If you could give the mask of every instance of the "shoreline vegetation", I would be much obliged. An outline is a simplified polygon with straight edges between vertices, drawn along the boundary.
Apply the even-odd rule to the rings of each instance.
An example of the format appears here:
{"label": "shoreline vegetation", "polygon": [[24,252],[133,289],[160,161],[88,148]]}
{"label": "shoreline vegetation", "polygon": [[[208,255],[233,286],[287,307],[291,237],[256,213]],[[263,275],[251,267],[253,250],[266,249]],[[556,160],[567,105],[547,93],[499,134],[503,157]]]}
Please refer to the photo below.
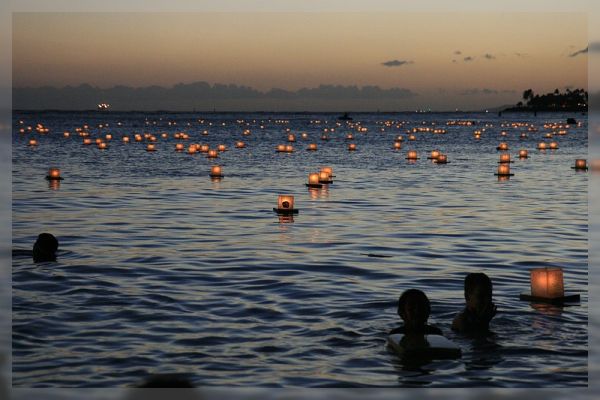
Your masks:
{"label": "shoreline vegetation", "polygon": [[560,92],[558,88],[553,92],[541,95],[534,93],[532,89],[528,89],[523,92],[522,97],[523,101],[519,101],[514,107],[509,107],[500,112],[588,112],[588,92],[583,89],[578,89],[572,90],[567,88],[565,92]]}

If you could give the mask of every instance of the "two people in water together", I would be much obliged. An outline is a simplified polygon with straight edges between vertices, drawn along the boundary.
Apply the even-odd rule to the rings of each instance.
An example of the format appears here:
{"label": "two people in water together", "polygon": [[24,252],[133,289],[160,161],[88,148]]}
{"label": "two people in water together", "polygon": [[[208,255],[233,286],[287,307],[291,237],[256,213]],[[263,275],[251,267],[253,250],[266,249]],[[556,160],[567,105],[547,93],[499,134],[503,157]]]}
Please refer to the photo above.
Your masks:
{"label": "two people in water together", "polygon": [[[489,323],[496,314],[497,309],[492,300],[492,283],[489,277],[483,273],[471,273],[466,276],[464,283],[464,295],[466,304],[463,310],[454,318],[451,329],[459,333],[474,334],[490,334]],[[409,289],[402,293],[398,302],[398,314],[403,321],[403,325],[392,330],[390,334],[442,335],[442,331],[438,328],[427,323],[431,310],[430,302],[425,293],[417,289]]]}

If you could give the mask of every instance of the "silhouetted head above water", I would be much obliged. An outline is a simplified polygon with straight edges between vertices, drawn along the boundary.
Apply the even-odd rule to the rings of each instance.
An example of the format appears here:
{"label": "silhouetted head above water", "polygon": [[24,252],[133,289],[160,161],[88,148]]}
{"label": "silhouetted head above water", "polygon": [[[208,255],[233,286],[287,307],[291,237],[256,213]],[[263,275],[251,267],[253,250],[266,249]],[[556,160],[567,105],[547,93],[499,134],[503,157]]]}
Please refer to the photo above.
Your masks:
{"label": "silhouetted head above water", "polygon": [[422,327],[426,325],[430,314],[430,303],[425,293],[417,289],[409,289],[402,293],[399,299],[398,306],[398,314],[404,322],[406,328],[409,329]]}
{"label": "silhouetted head above water", "polygon": [[35,262],[56,261],[56,252],[58,248],[59,244],[57,239],[51,234],[47,233],[41,233],[38,237],[33,247],[33,258]]}
{"label": "silhouetted head above water", "polygon": [[464,294],[467,305],[468,308],[473,311],[477,311],[486,306],[492,301],[492,293],[493,287],[490,279],[485,273],[469,273],[465,279],[464,286]]}

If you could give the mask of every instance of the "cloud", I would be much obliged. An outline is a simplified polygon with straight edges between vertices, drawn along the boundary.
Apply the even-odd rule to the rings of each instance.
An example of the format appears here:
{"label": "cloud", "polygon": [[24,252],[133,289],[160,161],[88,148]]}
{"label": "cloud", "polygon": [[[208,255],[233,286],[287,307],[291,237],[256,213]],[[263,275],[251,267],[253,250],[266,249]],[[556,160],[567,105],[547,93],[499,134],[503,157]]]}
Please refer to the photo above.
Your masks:
{"label": "cloud", "polygon": [[497,58],[493,55],[488,53],[487,52],[484,56],[485,59],[490,60],[496,59]]}
{"label": "cloud", "polygon": [[412,64],[414,63],[413,61],[405,60],[399,60],[396,59],[392,60],[381,63],[381,65],[388,67],[398,67],[404,65]]}
{"label": "cloud", "polygon": [[494,89],[482,88],[484,89],[475,88],[471,88],[473,89],[467,89],[460,92],[459,91],[459,95],[465,96],[478,95],[497,95],[498,91]]}
{"label": "cloud", "polygon": [[455,53],[453,54],[457,55],[461,55],[463,53],[459,50],[457,50],[453,52]]}
{"label": "cloud", "polygon": [[573,53],[569,54],[569,57],[575,57],[581,54],[587,54],[588,52],[588,47],[585,48],[580,50],[579,50]]}
{"label": "cloud", "polygon": [[474,60],[474,57],[468,56],[463,58],[464,62],[470,62]]}

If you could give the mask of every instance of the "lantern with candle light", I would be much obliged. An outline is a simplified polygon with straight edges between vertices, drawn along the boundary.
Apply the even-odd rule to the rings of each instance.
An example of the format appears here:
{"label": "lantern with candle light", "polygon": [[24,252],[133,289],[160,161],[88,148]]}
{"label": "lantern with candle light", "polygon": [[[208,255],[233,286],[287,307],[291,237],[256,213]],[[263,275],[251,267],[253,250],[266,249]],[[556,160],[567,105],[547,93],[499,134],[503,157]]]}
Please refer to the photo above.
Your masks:
{"label": "lantern with candle light", "polygon": [[277,145],[276,151],[279,152],[285,152],[286,150],[286,146],[284,144],[281,144]]}
{"label": "lantern with candle light", "polygon": [[219,144],[217,148],[217,149],[219,152],[223,152],[227,151],[227,149],[225,145],[223,144]]}
{"label": "lantern with candle light", "polygon": [[97,145],[98,149],[103,150],[107,149],[107,143],[105,142],[99,142]]}
{"label": "lantern with candle light", "polygon": [[315,143],[310,143],[308,146],[307,151],[317,151],[317,144]]}
{"label": "lantern with candle light", "polygon": [[67,138],[70,136],[70,132],[66,131],[64,133],[63,131],[63,135],[66,139]]}
{"label": "lantern with candle light", "polygon": [[396,150],[401,150],[402,146],[402,143],[398,141],[395,141],[393,145],[393,149]]}
{"label": "lantern with candle light", "polygon": [[92,143],[92,142],[91,138],[87,137],[83,139],[83,145],[91,145]]}
{"label": "lantern with candle light", "polygon": [[408,138],[411,142],[412,141],[416,140],[416,136],[411,134],[411,136],[410,134]]}
{"label": "lantern with candle light", "polygon": [[354,143],[350,143],[348,146],[348,151],[355,151],[356,149],[356,144]]}
{"label": "lantern with candle light", "polygon": [[49,168],[48,175],[44,178],[47,180],[63,180],[63,179],[60,175],[60,170],[59,168],[51,167],[53,168]]}
{"label": "lantern with candle light", "polygon": [[175,147],[175,150],[178,152],[180,152],[184,150],[184,146],[183,143],[177,143]]}
{"label": "lantern with candle light", "polygon": [[565,295],[564,289],[563,272],[561,268],[555,267],[549,268],[535,268],[530,270],[530,277],[531,293],[521,293],[520,300],[535,302],[542,302],[560,305],[567,303],[580,301],[580,294],[571,294]]}
{"label": "lantern with candle light", "polygon": [[548,145],[544,142],[542,142],[538,143],[538,147],[537,145],[538,150],[546,150],[547,146]]}
{"label": "lantern with candle light", "polygon": [[406,159],[409,160],[416,160],[418,159],[418,155],[416,150],[412,150],[408,151]]}
{"label": "lantern with candle light", "polygon": [[212,167],[211,165],[211,170],[209,176],[212,178],[223,178],[224,176],[222,173],[222,167],[218,165],[213,165]]}
{"label": "lantern with candle light", "polygon": [[559,147],[557,142],[553,141],[551,143],[550,141],[549,148],[552,150],[557,150]]}
{"label": "lantern with candle light", "polygon": [[505,163],[498,165],[497,173],[494,175],[501,177],[507,177],[514,176],[514,174],[510,172],[510,168],[509,164],[503,164]]}
{"label": "lantern with candle light", "polygon": [[437,158],[438,159],[433,160],[434,163],[439,164],[448,164],[449,162],[447,158],[447,155],[440,153]]}
{"label": "lantern with candle light", "polygon": [[35,139],[30,139],[28,143],[28,146],[34,147],[38,145],[38,141]]}
{"label": "lantern with candle light", "polygon": [[191,144],[188,148],[188,154],[196,154],[197,150],[196,146],[193,144]]}
{"label": "lantern with candle light", "polygon": [[200,145],[200,147],[199,151],[203,153],[208,153],[210,149],[209,150],[209,145],[205,144],[204,145]]}
{"label": "lantern with candle light", "polygon": [[155,144],[151,143],[149,143],[146,148],[147,153],[148,152],[152,152],[156,151],[156,149]]}
{"label": "lantern with candle light", "polygon": [[524,159],[528,158],[528,151],[524,149],[520,149],[522,150],[519,150],[519,157],[520,159]]}
{"label": "lantern with candle light", "polygon": [[217,150],[212,149],[208,151],[207,158],[219,158]]}
{"label": "lantern with candle light", "polygon": [[289,134],[288,137],[288,142],[296,142],[296,139],[294,134]]}
{"label": "lantern with candle light", "polygon": [[286,215],[294,214],[298,214],[299,210],[294,208],[294,196],[290,195],[278,195],[278,203],[277,208],[272,208],[276,213]]}
{"label": "lantern with candle light", "polygon": [[106,134],[105,137],[106,140],[112,140],[112,134]]}
{"label": "lantern with candle light", "polygon": [[320,182],[320,173],[310,173],[308,176],[308,183],[305,185],[310,188],[322,188],[323,186]]}
{"label": "lantern with candle light", "polygon": [[321,140],[325,141],[329,140],[328,136],[325,134],[324,133],[321,137]]}
{"label": "lantern with candle light", "polygon": [[333,183],[332,176],[330,173],[325,170],[322,169],[319,173],[318,175],[319,183],[324,184],[331,184]]}
{"label": "lantern with candle light", "polygon": [[122,140],[124,143],[128,143],[130,142],[130,138],[128,136],[124,136],[122,139]]}
{"label": "lantern with candle light", "polygon": [[331,180],[331,178],[336,177],[333,175],[333,171],[332,167],[331,167],[325,166],[327,167],[322,167],[320,171],[323,172],[327,173],[329,177],[329,180]]}
{"label": "lantern with candle light", "polygon": [[553,136],[553,134],[551,133],[547,133],[543,136],[546,138],[551,139]]}
{"label": "lantern with candle light", "polygon": [[346,136],[346,140],[353,140],[354,138],[352,133],[348,133]]}
{"label": "lantern with candle light", "polygon": [[581,171],[587,171],[588,169],[587,163],[586,159],[576,159],[575,162],[575,166],[570,168]]}
{"label": "lantern with candle light", "polygon": [[503,164],[505,164],[512,163],[511,158],[509,153],[502,153],[504,154],[500,154],[500,158],[498,162],[498,163]]}
{"label": "lantern with candle light", "polygon": [[246,146],[246,144],[242,141],[237,141],[235,145],[236,148],[245,148]]}
{"label": "lantern with candle light", "polygon": [[507,143],[503,142],[497,146],[497,150],[500,151],[507,151],[509,148]]}
{"label": "lantern with candle light", "polygon": [[429,155],[428,159],[433,160],[437,160],[440,155],[441,154],[439,150],[433,150],[432,152],[431,150],[430,157]]}
{"label": "lantern with candle light", "polygon": [[520,139],[526,139],[528,137],[527,134],[528,133],[522,132],[520,135]]}
{"label": "lantern with candle light", "polygon": [[293,153],[294,151],[294,147],[291,145],[286,145],[285,148],[285,152],[288,153]]}

